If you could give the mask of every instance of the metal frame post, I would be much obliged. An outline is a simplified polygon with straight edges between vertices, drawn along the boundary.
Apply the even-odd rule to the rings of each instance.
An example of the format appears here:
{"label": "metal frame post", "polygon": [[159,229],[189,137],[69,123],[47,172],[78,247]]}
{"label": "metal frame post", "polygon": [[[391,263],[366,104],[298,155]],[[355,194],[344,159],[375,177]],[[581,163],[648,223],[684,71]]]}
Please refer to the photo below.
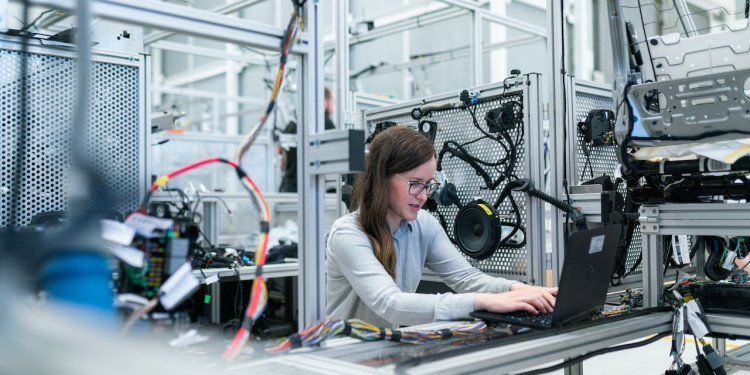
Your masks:
{"label": "metal frame post", "polygon": [[335,122],[339,129],[344,129],[347,121],[347,114],[352,110],[349,106],[349,100],[347,100],[349,93],[349,67],[350,62],[349,57],[350,53],[349,48],[347,24],[347,18],[349,11],[348,4],[349,0],[338,0],[336,3],[336,21],[335,25],[336,43],[336,95],[335,100],[337,101],[335,113]]}
{"label": "metal frame post", "polygon": [[[563,42],[563,36],[561,32],[563,26],[561,18],[562,9],[559,1],[547,0],[547,23],[549,28],[547,32],[547,52],[552,61],[548,75],[549,113],[550,155],[555,155],[555,167],[550,169],[550,192],[552,196],[564,199],[565,193],[561,182],[567,177],[562,175],[563,165],[562,152],[565,148],[561,132],[564,132],[565,119],[563,114],[565,106],[563,102],[564,95],[567,95],[562,71],[563,67],[562,57],[564,52],[562,48]],[[563,261],[559,251],[552,249],[552,284],[556,284],[559,279]],[[563,214],[555,210],[551,216],[551,228],[561,228],[565,221]],[[553,244],[564,244],[563,232],[559,229],[552,234],[557,237],[552,239]]]}
{"label": "metal frame post", "polygon": [[[525,123],[528,124],[529,135],[527,141],[529,151],[526,154],[529,178],[534,181],[537,188],[543,190],[544,175],[543,156],[543,139],[541,98],[541,82],[539,74],[530,74],[527,76],[526,88],[524,92]],[[528,212],[532,213],[537,220],[529,220],[527,224],[529,228],[526,236],[528,260],[528,273],[531,277],[531,281],[536,285],[546,285],[545,279],[546,273],[546,252],[545,215],[544,204],[540,199],[527,198]]]}
{"label": "metal frame post", "polygon": [[472,10],[472,28],[471,51],[472,81],[474,86],[482,85],[483,81],[483,23],[482,12],[477,9]]}
{"label": "metal frame post", "polygon": [[306,7],[306,12],[309,34],[309,54],[301,57],[300,66],[303,73],[300,79],[299,103],[301,124],[298,128],[298,143],[300,150],[298,157],[298,168],[301,177],[298,188],[299,194],[299,212],[298,219],[302,230],[300,239],[301,249],[298,255],[300,264],[298,281],[299,299],[299,308],[298,321],[300,330],[317,320],[325,316],[325,244],[324,240],[325,208],[324,190],[325,176],[314,174],[310,163],[311,157],[308,145],[311,135],[324,130],[323,101],[323,55],[322,30],[317,26],[323,24],[322,2],[315,1]]}
{"label": "metal frame post", "polygon": [[655,307],[659,306],[663,295],[662,291],[662,287],[664,279],[662,275],[661,268],[663,255],[663,250],[660,245],[658,240],[659,236],[643,234],[642,249],[644,256],[643,269],[642,273],[644,298],[643,297],[644,308]]}

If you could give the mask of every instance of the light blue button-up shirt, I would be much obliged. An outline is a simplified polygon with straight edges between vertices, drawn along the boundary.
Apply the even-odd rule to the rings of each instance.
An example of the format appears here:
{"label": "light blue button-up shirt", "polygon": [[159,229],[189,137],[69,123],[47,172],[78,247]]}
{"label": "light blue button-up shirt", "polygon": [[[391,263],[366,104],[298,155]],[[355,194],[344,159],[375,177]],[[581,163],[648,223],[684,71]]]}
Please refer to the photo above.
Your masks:
{"label": "light blue button-up shirt", "polygon": [[[495,293],[508,291],[513,281],[490,276],[471,266],[450,241],[436,218],[424,210],[420,210],[415,221],[403,221],[393,236],[397,259],[395,283],[375,257],[371,241],[363,232],[357,220],[358,211],[336,219],[329,234],[326,252],[327,286],[326,291],[327,303],[326,312],[329,317],[340,319],[356,318],[380,327],[394,327],[427,323],[432,321],[466,319],[474,309],[474,298],[476,292]],[[425,267],[431,270],[451,288],[460,294],[421,294],[415,293]]]}

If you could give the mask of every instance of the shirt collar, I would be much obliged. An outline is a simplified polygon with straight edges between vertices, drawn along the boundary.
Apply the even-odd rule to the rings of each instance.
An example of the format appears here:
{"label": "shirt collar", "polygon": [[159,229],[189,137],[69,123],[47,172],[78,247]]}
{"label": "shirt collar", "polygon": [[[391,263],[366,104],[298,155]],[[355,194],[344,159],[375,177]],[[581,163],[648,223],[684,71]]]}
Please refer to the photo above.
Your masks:
{"label": "shirt collar", "polygon": [[401,220],[399,227],[393,235],[393,236],[397,238],[402,236],[408,233],[412,232],[412,225],[409,221],[403,220]]}

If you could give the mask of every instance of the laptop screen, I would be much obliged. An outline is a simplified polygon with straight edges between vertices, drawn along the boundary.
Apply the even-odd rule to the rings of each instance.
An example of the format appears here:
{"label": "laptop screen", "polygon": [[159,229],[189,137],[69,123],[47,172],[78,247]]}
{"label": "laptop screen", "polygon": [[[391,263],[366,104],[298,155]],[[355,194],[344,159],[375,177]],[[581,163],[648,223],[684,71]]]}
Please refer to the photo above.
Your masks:
{"label": "laptop screen", "polygon": [[621,229],[620,225],[612,225],[603,227],[574,232],[569,235],[566,243],[563,269],[560,277],[559,288],[553,319],[553,324],[561,324],[579,319],[600,308],[605,302],[613,267]]}

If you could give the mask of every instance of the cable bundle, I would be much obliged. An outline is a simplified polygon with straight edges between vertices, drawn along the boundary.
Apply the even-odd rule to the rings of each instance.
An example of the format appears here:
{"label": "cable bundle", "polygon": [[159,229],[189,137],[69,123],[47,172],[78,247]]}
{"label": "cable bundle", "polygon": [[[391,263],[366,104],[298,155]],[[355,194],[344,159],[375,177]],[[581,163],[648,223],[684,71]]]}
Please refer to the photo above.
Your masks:
{"label": "cable bundle", "polygon": [[[440,173],[443,169],[443,162],[447,153],[450,158],[456,158],[467,164],[483,181],[485,185],[479,188],[495,191],[503,182],[518,180],[514,172],[518,163],[518,152],[523,147],[524,139],[524,129],[520,121],[523,116],[523,105],[512,97],[505,97],[505,90],[500,97],[471,98],[466,90],[464,90],[460,108],[466,110],[471,117],[472,123],[480,135],[474,139],[461,143],[454,140],[449,140],[444,143],[437,156],[436,170]],[[503,100],[502,109],[507,108],[510,113],[512,127],[492,126],[493,120],[487,118],[489,130],[485,130],[480,124],[476,114],[476,108],[478,104],[498,100]],[[515,220],[502,220],[501,225],[511,227],[513,231],[502,236],[497,247],[520,248],[525,247],[525,229],[522,225],[522,219],[520,210],[512,196],[508,197]],[[489,141],[484,144],[490,147],[500,146],[504,151],[498,153],[505,156],[499,159],[486,160],[473,154],[469,147],[481,141]],[[449,229],[443,212],[436,207],[433,211],[437,213],[439,220],[450,240],[464,251],[464,246],[454,237]],[[518,231],[524,233],[522,243],[510,243]],[[461,210],[462,204],[457,199],[452,202],[439,202],[446,206],[454,204]],[[494,208],[498,209],[502,201],[496,201]],[[492,255],[494,251],[486,254],[487,257]]]}
{"label": "cable bundle", "polygon": [[300,11],[304,2],[293,1],[294,7],[294,12],[287,27],[287,32],[282,39],[281,44],[281,53],[279,65],[274,83],[272,87],[271,99],[265,111],[240,143],[234,154],[234,161],[239,164],[244,155],[253,143],[268,118],[274,107],[280,90],[288,54],[290,47],[298,41],[297,33],[303,29],[303,23]]}
{"label": "cable bundle", "polygon": [[[261,238],[258,249],[255,254],[256,275],[251,292],[251,300],[241,325],[232,342],[223,354],[223,358],[229,360],[236,358],[247,343],[250,337],[250,332],[254,323],[258,319],[265,309],[267,300],[267,288],[262,273],[262,267],[266,261],[266,255],[270,215],[266,206],[261,228]],[[298,42],[297,33],[303,29],[303,21],[301,15],[301,8],[305,1],[293,0],[294,11],[287,27],[287,32],[281,40],[281,53],[279,66],[272,89],[271,98],[266,110],[237,147],[234,157],[234,162],[239,165],[244,155],[251,146],[265,123],[274,107],[280,90],[289,51],[292,45]],[[257,188],[249,190],[260,192]]]}
{"label": "cable bundle", "polygon": [[234,167],[242,185],[252,197],[253,201],[261,216],[260,229],[261,234],[255,253],[256,275],[253,285],[250,304],[246,311],[245,318],[232,343],[224,354],[224,358],[234,358],[244,346],[249,338],[249,333],[253,324],[266,308],[267,296],[267,289],[262,273],[262,267],[265,263],[267,250],[269,226],[271,217],[269,208],[260,190],[254,182],[240,167],[237,163],[221,158],[215,157],[202,160],[183,167],[161,177],[154,182],[144,198],[143,202],[137,211],[146,214],[148,201],[156,189],[165,185],[169,179],[201,166],[216,162],[224,163]]}
{"label": "cable bundle", "polygon": [[448,328],[437,330],[396,330],[388,328],[381,328],[357,319],[344,320],[332,319],[318,320],[299,333],[291,335],[287,338],[278,341],[276,346],[267,347],[266,351],[270,353],[280,353],[289,351],[297,348],[310,346],[319,343],[336,334],[340,334],[357,338],[366,341],[386,340],[416,344],[422,344],[451,338],[455,336],[465,336],[485,331],[487,327],[483,321],[476,321],[457,324]]}

